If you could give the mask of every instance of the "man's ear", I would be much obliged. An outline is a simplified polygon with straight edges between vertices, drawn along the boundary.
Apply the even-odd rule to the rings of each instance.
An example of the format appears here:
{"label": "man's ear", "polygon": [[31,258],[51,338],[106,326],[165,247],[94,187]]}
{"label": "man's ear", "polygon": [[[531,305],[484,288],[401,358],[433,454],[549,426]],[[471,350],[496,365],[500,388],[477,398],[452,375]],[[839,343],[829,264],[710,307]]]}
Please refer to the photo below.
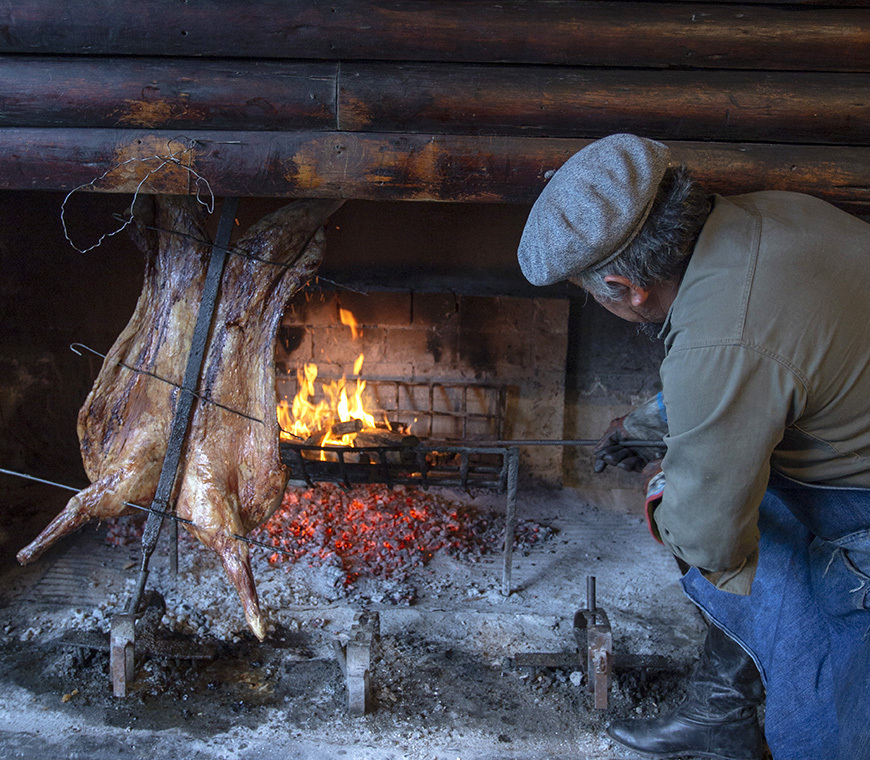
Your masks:
{"label": "man's ear", "polygon": [[646,302],[650,294],[649,290],[636,285],[627,278],[620,275],[605,275],[604,281],[610,284],[619,285],[629,291],[628,296],[629,303],[633,306],[640,306]]}

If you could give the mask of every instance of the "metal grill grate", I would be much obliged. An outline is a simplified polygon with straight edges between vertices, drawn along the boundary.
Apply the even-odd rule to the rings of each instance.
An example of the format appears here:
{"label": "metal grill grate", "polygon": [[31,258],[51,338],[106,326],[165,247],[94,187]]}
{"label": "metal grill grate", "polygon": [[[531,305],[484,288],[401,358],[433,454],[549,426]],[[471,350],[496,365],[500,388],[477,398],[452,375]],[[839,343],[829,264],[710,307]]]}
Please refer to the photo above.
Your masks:
{"label": "metal grill grate", "polygon": [[283,441],[280,446],[282,459],[292,472],[290,484],[312,486],[319,482],[339,483],[347,487],[358,484],[417,485],[425,488],[430,486],[475,487],[504,492],[508,486],[509,449],[500,447],[484,447],[448,445],[384,446],[354,448],[328,445],[324,447]]}

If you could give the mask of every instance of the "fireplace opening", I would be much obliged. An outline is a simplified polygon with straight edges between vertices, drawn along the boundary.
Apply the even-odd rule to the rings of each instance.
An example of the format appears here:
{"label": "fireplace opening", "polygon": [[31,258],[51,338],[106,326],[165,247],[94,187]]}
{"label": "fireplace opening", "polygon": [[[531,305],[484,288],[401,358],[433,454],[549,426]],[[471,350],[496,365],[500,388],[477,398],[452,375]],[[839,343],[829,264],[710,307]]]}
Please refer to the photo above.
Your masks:
{"label": "fireplace opening", "polygon": [[[568,300],[542,299],[410,290],[362,294],[349,291],[300,294],[290,305],[279,331],[276,353],[278,397],[288,406],[296,399],[307,368],[315,368],[320,388],[345,378],[349,384],[363,385],[362,396],[377,423],[394,424],[418,438],[457,443],[490,442],[511,439],[559,439],[563,437],[566,357],[568,338]],[[562,450],[538,448],[521,450],[520,472],[523,483],[535,482],[553,487],[562,485]],[[353,316],[353,327],[342,323]],[[321,396],[307,403],[321,403]]]}

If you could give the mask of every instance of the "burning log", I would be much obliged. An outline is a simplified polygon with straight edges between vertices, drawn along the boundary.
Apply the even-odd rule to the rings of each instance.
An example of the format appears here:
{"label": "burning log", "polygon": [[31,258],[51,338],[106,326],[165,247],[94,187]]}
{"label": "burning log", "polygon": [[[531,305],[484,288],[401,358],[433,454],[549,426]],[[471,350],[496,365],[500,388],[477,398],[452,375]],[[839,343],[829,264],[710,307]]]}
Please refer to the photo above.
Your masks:
{"label": "burning log", "polygon": [[[338,462],[336,454],[329,451],[330,444],[323,443],[327,438],[338,439],[346,435],[354,437],[351,444],[354,448],[369,448],[386,449],[387,462],[413,461],[413,455],[406,457],[402,451],[394,451],[398,447],[410,450],[414,449],[421,441],[415,436],[389,430],[363,429],[363,421],[355,419],[345,422],[337,423],[329,428],[319,430],[305,440],[305,445],[319,447],[316,449],[302,450],[302,455],[305,459]],[[345,453],[345,462],[368,462],[372,460],[367,452],[356,454]]]}
{"label": "burning log", "polygon": [[[237,243],[226,267],[199,386],[200,399],[195,407],[175,486],[177,515],[192,521],[187,530],[218,554],[241,600],[249,626],[261,640],[265,634],[246,544],[238,540],[268,518],[280,503],[287,479],[278,448],[279,429],[275,411],[274,337],[288,299],[313,276],[322,256],[325,238],[321,225],[341,202],[301,200],[279,209],[249,229]],[[137,211],[136,241],[146,254],[145,284],[133,316],[108,355],[79,416],[78,428],[84,465],[92,485],[73,497],[54,521],[17,556],[22,565],[36,559],[55,542],[88,521],[131,513],[125,502],[147,505],[153,499],[169,435],[175,397],[183,375],[207,268],[208,254],[202,209],[189,197],[160,197],[149,213]]]}
{"label": "burning log", "polygon": [[363,428],[363,421],[359,419],[354,419],[334,424],[330,429],[330,436],[338,437],[354,433],[359,433]]}
{"label": "burning log", "polygon": [[419,444],[419,439],[415,436],[399,432],[386,430],[367,430],[357,433],[354,442],[355,448],[378,447],[392,447],[399,446],[413,448]]}
{"label": "burning log", "polygon": [[357,433],[363,429],[363,421],[355,418],[347,421],[336,423],[326,428],[320,429],[309,435],[305,441],[305,445],[321,446],[329,438],[340,438],[346,435]]}

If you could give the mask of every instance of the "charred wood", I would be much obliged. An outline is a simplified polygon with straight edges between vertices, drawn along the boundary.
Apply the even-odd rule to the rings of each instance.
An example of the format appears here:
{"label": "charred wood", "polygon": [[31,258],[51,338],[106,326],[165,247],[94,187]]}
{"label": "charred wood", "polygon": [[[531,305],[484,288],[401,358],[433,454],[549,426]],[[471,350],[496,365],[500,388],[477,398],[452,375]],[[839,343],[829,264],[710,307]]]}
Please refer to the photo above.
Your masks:
{"label": "charred wood", "polygon": [[328,427],[317,430],[308,435],[303,444],[309,446],[322,446],[329,436],[339,438],[345,435],[359,432],[363,427],[362,421],[357,419],[353,419],[348,421],[336,423]]}
{"label": "charred wood", "polygon": [[410,448],[416,447],[420,442],[419,438],[415,436],[393,431],[362,431],[356,435],[354,442],[355,448],[380,447],[394,447],[398,446]]}

